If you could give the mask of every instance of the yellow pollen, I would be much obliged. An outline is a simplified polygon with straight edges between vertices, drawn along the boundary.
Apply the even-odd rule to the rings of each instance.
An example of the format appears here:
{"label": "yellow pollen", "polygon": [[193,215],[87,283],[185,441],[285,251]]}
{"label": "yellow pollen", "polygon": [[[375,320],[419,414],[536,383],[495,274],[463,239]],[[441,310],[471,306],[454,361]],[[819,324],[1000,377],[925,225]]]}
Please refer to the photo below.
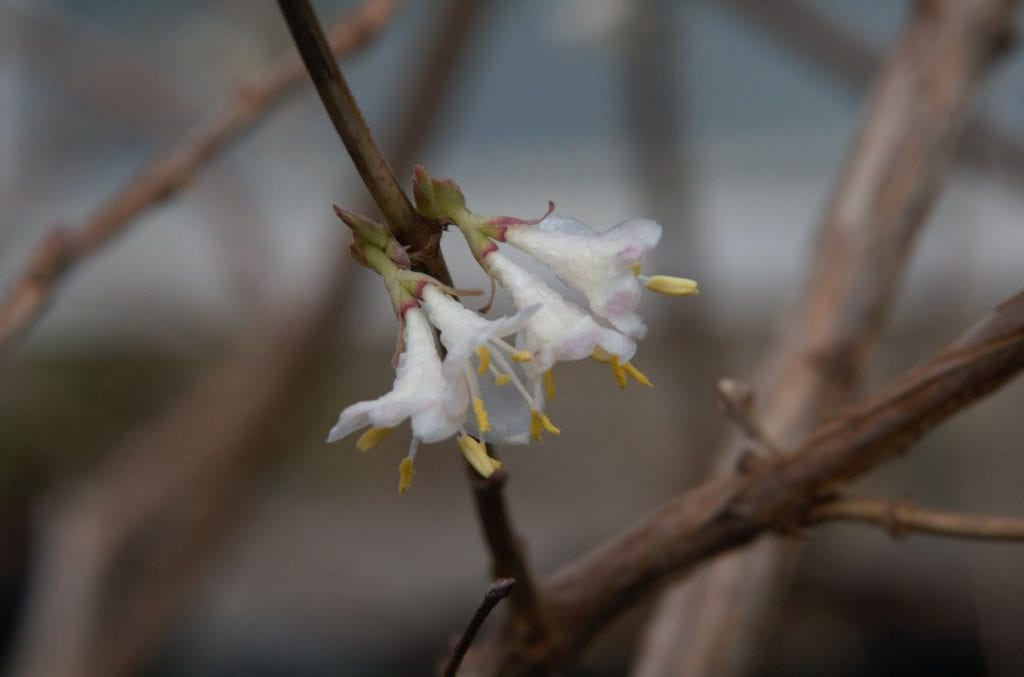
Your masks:
{"label": "yellow pollen", "polygon": [[536,410],[531,410],[530,434],[532,439],[536,441],[541,441],[542,437],[542,429],[541,414]]}
{"label": "yellow pollen", "polygon": [[626,388],[627,380],[626,371],[620,363],[617,356],[612,356],[608,363],[612,371],[614,377],[621,389],[622,388]]}
{"label": "yellow pollen", "polygon": [[698,294],[698,283],[691,279],[661,275],[655,275],[644,280],[644,284],[648,289],[657,293],[673,296],[689,296]]}
{"label": "yellow pollen", "polygon": [[484,406],[482,399],[478,398],[474,398],[473,403],[473,409],[476,417],[478,428],[480,433],[485,433],[490,429],[489,418]]}
{"label": "yellow pollen", "polygon": [[641,274],[642,266],[641,262],[636,262],[630,265],[631,272],[632,271],[636,277]]}
{"label": "yellow pollen", "polygon": [[371,427],[360,436],[356,442],[356,447],[362,452],[367,452],[376,446],[389,435],[393,428],[385,427]]}
{"label": "yellow pollen", "polygon": [[409,489],[411,485],[414,473],[413,460],[411,457],[405,457],[400,464],[400,478],[398,491],[400,494],[404,493]]}
{"label": "yellow pollen", "polygon": [[555,395],[555,390],[552,370],[549,369],[548,371],[544,372],[542,377],[547,399],[553,399]]}
{"label": "yellow pollen", "polygon": [[477,440],[467,435],[460,435],[457,439],[457,444],[466,459],[475,470],[482,476],[486,478],[491,476],[493,472],[501,467],[501,463],[497,460],[488,456],[485,445]]}
{"label": "yellow pollen", "polygon": [[488,370],[490,363],[490,357],[488,349],[484,346],[480,346],[475,350],[478,356],[479,362],[477,373],[482,376]]}
{"label": "yellow pollen", "polygon": [[621,366],[625,371],[627,375],[640,384],[645,386],[652,387],[652,384],[645,374],[644,374],[629,362],[624,362]]}
{"label": "yellow pollen", "polygon": [[540,423],[545,431],[551,434],[556,435],[560,435],[560,429],[555,426],[545,414],[541,413],[539,415]]}
{"label": "yellow pollen", "polygon": [[512,360],[519,362],[527,362],[531,360],[531,355],[529,351],[523,350],[519,350],[511,353],[509,356]]}
{"label": "yellow pollen", "polygon": [[497,386],[503,386],[507,384],[511,381],[511,375],[502,373],[496,373],[495,376],[495,381]]}

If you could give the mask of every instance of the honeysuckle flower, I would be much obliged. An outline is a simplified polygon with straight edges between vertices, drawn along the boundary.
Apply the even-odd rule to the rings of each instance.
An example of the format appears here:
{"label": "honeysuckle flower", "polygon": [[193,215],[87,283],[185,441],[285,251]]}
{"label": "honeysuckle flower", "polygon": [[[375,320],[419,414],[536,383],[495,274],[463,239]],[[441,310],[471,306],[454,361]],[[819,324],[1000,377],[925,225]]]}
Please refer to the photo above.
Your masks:
{"label": "honeysuckle flower", "polygon": [[[540,428],[556,435],[560,432],[543,412],[544,397],[524,383],[514,365],[532,359],[530,354],[511,345],[503,339],[522,330],[542,308],[539,304],[527,305],[512,316],[489,320],[468,309],[432,284],[422,287],[421,297],[431,322],[440,331],[440,338],[447,351],[444,361],[444,371],[451,388],[468,390],[476,426],[470,431],[486,442],[502,444],[526,444],[531,434],[535,439],[540,437]],[[502,387],[514,391],[513,397],[502,397]],[[470,363],[474,355],[478,360],[476,369]],[[480,377],[493,377],[494,387],[486,388],[492,381]]]}
{"label": "honeysuckle flower", "polygon": [[661,235],[661,226],[653,221],[642,219],[625,221],[600,234],[580,221],[552,214],[534,225],[518,225],[502,226],[497,229],[498,238],[529,254],[549,267],[584,299],[592,313],[608,322],[611,326],[630,337],[642,338],[648,329],[635,311],[641,297],[641,282],[636,273],[646,253],[656,245]]}
{"label": "honeysuckle flower", "polygon": [[355,403],[345,408],[327,438],[327,442],[334,442],[357,430],[371,426],[356,442],[357,448],[364,452],[374,447],[395,427],[407,419],[411,419],[412,439],[401,473],[400,491],[406,491],[411,480],[412,463],[421,442],[435,442],[454,436],[461,427],[469,403],[452,401],[441,359],[436,348],[433,332],[424,312],[413,306],[405,311],[403,337],[405,349],[399,357],[394,384],[390,392],[377,399]]}
{"label": "honeysuckle flower", "polygon": [[483,259],[488,272],[509,294],[517,307],[541,306],[527,323],[517,344],[529,352],[531,359],[523,366],[536,377],[546,373],[559,361],[577,360],[589,357],[598,349],[622,362],[628,362],[635,352],[636,346],[633,340],[616,330],[602,325],[577,305],[567,300],[537,276],[516,264],[499,251],[491,251]]}

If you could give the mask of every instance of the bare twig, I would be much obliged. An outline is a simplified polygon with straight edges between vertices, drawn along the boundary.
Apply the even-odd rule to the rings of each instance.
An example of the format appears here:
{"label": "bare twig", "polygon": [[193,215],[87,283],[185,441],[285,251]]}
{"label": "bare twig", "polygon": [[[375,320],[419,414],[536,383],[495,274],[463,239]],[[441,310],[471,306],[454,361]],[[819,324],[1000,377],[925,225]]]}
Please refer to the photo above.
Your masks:
{"label": "bare twig", "polygon": [[757,445],[760,451],[766,452],[772,456],[782,456],[782,451],[768,436],[763,429],[754,412],[755,394],[753,389],[748,385],[732,379],[720,379],[716,385],[718,396],[725,414],[740,430],[746,438]]}
{"label": "bare twig", "polygon": [[339,67],[332,56],[315,13],[308,0],[279,0],[278,4],[307,70],[317,89],[325,109],[367,188],[399,241],[410,249],[414,259],[420,262],[426,271],[447,285],[451,280],[439,250],[440,227],[424,219],[416,212],[375,140]]}
{"label": "bare twig", "polygon": [[442,672],[445,677],[454,677],[466,653],[490,612],[506,597],[514,590],[517,581],[513,578],[500,578],[488,587],[481,602],[455,647]]}
{"label": "bare twig", "polygon": [[[509,631],[515,634],[518,643],[526,647],[543,645],[547,638],[547,624],[535,581],[512,523],[504,497],[504,486],[507,476],[501,469],[487,478],[482,478],[468,463],[466,468],[481,529],[491,557],[491,572],[493,576],[516,578],[517,584],[510,600]],[[496,456],[493,448],[488,444],[488,454]]]}
{"label": "bare twig", "polygon": [[[851,156],[822,221],[820,243],[797,316],[765,363],[755,385],[763,403],[757,416],[769,437],[790,448],[833,408],[847,399],[859,381],[892,305],[917,234],[944,183],[953,156],[962,139],[972,95],[988,65],[1003,43],[1013,0],[938,1],[917,3],[876,85]],[[673,588],[661,603],[652,622],[651,636],[673,638],[644,653],[636,672],[639,677],[659,677],[667,674],[722,675],[741,670],[757,639],[762,615],[769,612],[777,577],[781,575],[787,544],[768,540],[747,551],[724,557],[685,585]],[[719,472],[732,472],[745,446],[732,441],[720,458]]]}
{"label": "bare twig", "polygon": [[[317,19],[309,3],[304,1],[279,0],[280,6],[326,109],[368,188],[391,225],[397,240],[410,248],[428,273],[448,284],[451,280],[439,248],[439,232],[436,225],[425,221],[415,212],[376,143],[339,69],[328,56],[320,39]],[[499,473],[487,479],[481,478],[467,465],[478,515],[491,556],[493,575],[514,577],[519,583],[512,595],[510,619],[523,643],[541,643],[544,637],[543,613],[527,563],[517,539],[503,495],[504,476]],[[450,38],[458,45],[458,38],[467,34],[468,21],[481,10],[468,1],[454,4],[446,25],[458,32]],[[433,61],[440,63],[452,58],[453,48],[443,39]],[[439,95],[436,90],[422,90],[435,98]]]}
{"label": "bare twig", "polygon": [[[77,229],[56,229],[46,235],[0,308],[0,355],[31,326],[54,296],[58,285],[72,267],[121,233],[147,210],[170,197],[190,182],[199,169],[247,130],[279,100],[303,80],[304,70],[297,58],[289,57],[267,71],[241,84],[210,118],[196,127],[181,144],[144,167],[134,179],[111,197]],[[365,45],[386,26],[395,9],[398,0],[367,0],[357,11],[340,21],[330,31],[329,42],[331,51],[338,55],[349,54]]]}
{"label": "bare twig", "polygon": [[1008,541],[1024,540],[1024,519],[931,510],[915,506],[905,500],[844,497],[824,503],[810,510],[807,516],[808,523],[813,524],[837,521],[851,521],[884,527],[893,537],[902,538],[912,532],[919,532],[935,535],[966,539]]}
{"label": "bare twig", "polygon": [[[888,384],[883,390],[822,424],[800,444],[796,453],[746,475],[716,478],[660,507],[599,547],[556,572],[543,586],[554,639],[547,654],[525,661],[526,667],[554,666],[574,657],[600,628],[669,577],[688,573],[702,562],[772,531],[790,533],[806,521],[806,515],[842,484],[903,453],[929,430],[1010,380],[1024,368],[1024,295],[1023,291],[994,310],[943,351]],[[524,657],[506,642],[480,649],[473,664],[479,674],[516,674],[524,670]]]}
{"label": "bare twig", "polygon": [[[774,0],[770,4],[757,0],[721,0],[739,15],[750,19],[802,58],[804,62],[830,73],[842,84],[852,89],[860,90],[867,86],[871,78],[882,66],[882,56],[869,42],[847,29],[839,22],[804,0]],[[961,150],[961,158],[979,169],[1024,181],[1024,140],[1002,128],[994,121],[982,115],[970,122]],[[997,47],[1011,43],[1012,37],[1008,31]]]}

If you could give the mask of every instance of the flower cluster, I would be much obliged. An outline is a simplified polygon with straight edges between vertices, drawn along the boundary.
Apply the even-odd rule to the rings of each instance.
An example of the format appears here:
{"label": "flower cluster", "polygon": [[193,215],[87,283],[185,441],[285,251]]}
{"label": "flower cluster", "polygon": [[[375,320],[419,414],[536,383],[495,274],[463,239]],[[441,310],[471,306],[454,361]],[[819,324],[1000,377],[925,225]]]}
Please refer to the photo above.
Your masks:
{"label": "flower cluster", "polygon": [[[413,440],[400,466],[400,493],[411,485],[414,458],[420,442],[432,443],[453,437],[470,465],[485,478],[500,468],[500,462],[489,455],[485,444],[521,444],[560,432],[543,410],[554,394],[552,369],[557,362],[590,358],[608,365],[621,388],[631,379],[649,387],[651,381],[630,362],[647,328],[635,311],[643,289],[678,296],[697,294],[696,282],[684,278],[641,275],[642,259],[659,241],[662,227],[650,220],[629,220],[601,233],[580,222],[550,213],[533,222],[509,217],[485,217],[469,211],[459,187],[451,180],[435,180],[418,167],[414,186],[417,210],[427,219],[457,226],[482,269],[508,293],[518,312],[490,321],[452,297],[467,294],[446,286],[430,276],[410,270],[410,258],[385,227],[359,215],[339,209],[337,214],[354,232],[354,258],[382,276],[401,326],[400,349],[393,389],[383,397],[346,406],[328,437],[329,443],[367,427],[355,444],[363,452],[373,447],[406,418],[410,420]],[[581,304],[572,302],[500,251],[499,243],[507,243],[545,264],[578,294]]]}

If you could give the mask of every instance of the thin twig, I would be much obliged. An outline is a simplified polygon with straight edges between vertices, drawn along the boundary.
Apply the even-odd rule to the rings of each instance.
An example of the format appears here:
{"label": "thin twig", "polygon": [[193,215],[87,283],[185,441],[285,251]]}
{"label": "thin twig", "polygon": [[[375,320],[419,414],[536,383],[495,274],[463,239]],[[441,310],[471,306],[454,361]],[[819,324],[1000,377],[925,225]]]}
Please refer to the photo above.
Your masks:
{"label": "thin twig", "polygon": [[[189,183],[200,169],[246,131],[286,94],[302,81],[305,71],[298,59],[290,56],[265,72],[239,85],[214,114],[195,128],[180,144],[144,167],[136,177],[113,195],[77,229],[56,228],[45,236],[0,308],[0,356],[24,334],[52,300],[61,281],[73,267],[130,226],[146,211],[172,196]],[[368,0],[360,8],[332,26],[328,42],[332,53],[339,55],[349,54],[364,46],[386,26],[394,12],[398,0]]]}
{"label": "thin twig", "polygon": [[514,590],[516,583],[515,578],[500,578],[491,584],[484,593],[484,597],[454,649],[442,672],[445,677],[454,677],[471,644],[488,616],[497,605]]}
{"label": "thin twig", "polygon": [[814,508],[807,515],[808,524],[815,524],[836,521],[853,521],[883,527],[894,537],[901,538],[912,532],[920,532],[935,535],[966,539],[1006,541],[1024,540],[1024,519],[932,510],[918,507],[906,501],[894,499],[860,498],[845,497],[830,501]]}
{"label": "thin twig", "polygon": [[[535,581],[514,528],[504,496],[504,485],[507,479],[506,473],[500,469],[488,478],[483,478],[467,463],[466,469],[480,526],[491,557],[491,572],[494,577],[515,577],[517,584],[510,600],[509,626],[524,646],[542,645],[547,640],[547,624]],[[496,458],[496,452],[488,444],[488,453]]]}
{"label": "thin twig", "polygon": [[[439,248],[436,228],[416,214],[376,143],[339,69],[323,48],[316,17],[307,1],[279,0],[279,4],[329,115],[371,193],[391,225],[398,241],[410,248],[429,273],[450,285],[451,280]],[[512,598],[510,619],[524,643],[541,643],[545,636],[543,614],[530,571],[514,530],[503,493],[504,477],[500,472],[487,479],[481,478],[467,465],[478,515],[491,556],[493,575],[514,577],[519,582]],[[462,2],[454,5],[448,24],[465,35],[468,20],[481,11],[477,4]],[[444,62],[452,58],[452,48],[442,39],[434,60]]]}
{"label": "thin twig", "polygon": [[716,385],[717,393],[725,415],[736,425],[747,439],[759,446],[759,450],[775,457],[781,456],[783,452],[769,437],[758,420],[754,411],[755,393],[752,387],[748,385],[733,379],[720,379]]}
{"label": "thin twig", "polygon": [[[852,151],[822,220],[819,245],[796,317],[764,362],[755,386],[763,402],[756,416],[771,439],[789,449],[855,390],[873,352],[896,297],[915,240],[943,186],[956,151],[963,139],[973,94],[1004,39],[1014,0],[936,0],[916,4],[871,94]],[[744,662],[754,649],[765,614],[771,613],[777,582],[797,549],[786,542],[767,540],[746,551],[720,559],[684,585],[671,588],[651,621],[651,635],[674,637],[674,642],[657,644],[660,655],[644,655],[635,673],[640,677],[659,677],[664,674],[721,675],[745,672]],[[746,445],[732,441],[720,456],[719,472],[733,473]]]}
{"label": "thin twig", "polygon": [[439,251],[440,228],[418,215],[376,142],[340,69],[329,50],[318,19],[308,0],[278,0],[279,7],[326,111],[366,186],[399,242],[406,246],[427,272],[448,285],[452,281]]}

